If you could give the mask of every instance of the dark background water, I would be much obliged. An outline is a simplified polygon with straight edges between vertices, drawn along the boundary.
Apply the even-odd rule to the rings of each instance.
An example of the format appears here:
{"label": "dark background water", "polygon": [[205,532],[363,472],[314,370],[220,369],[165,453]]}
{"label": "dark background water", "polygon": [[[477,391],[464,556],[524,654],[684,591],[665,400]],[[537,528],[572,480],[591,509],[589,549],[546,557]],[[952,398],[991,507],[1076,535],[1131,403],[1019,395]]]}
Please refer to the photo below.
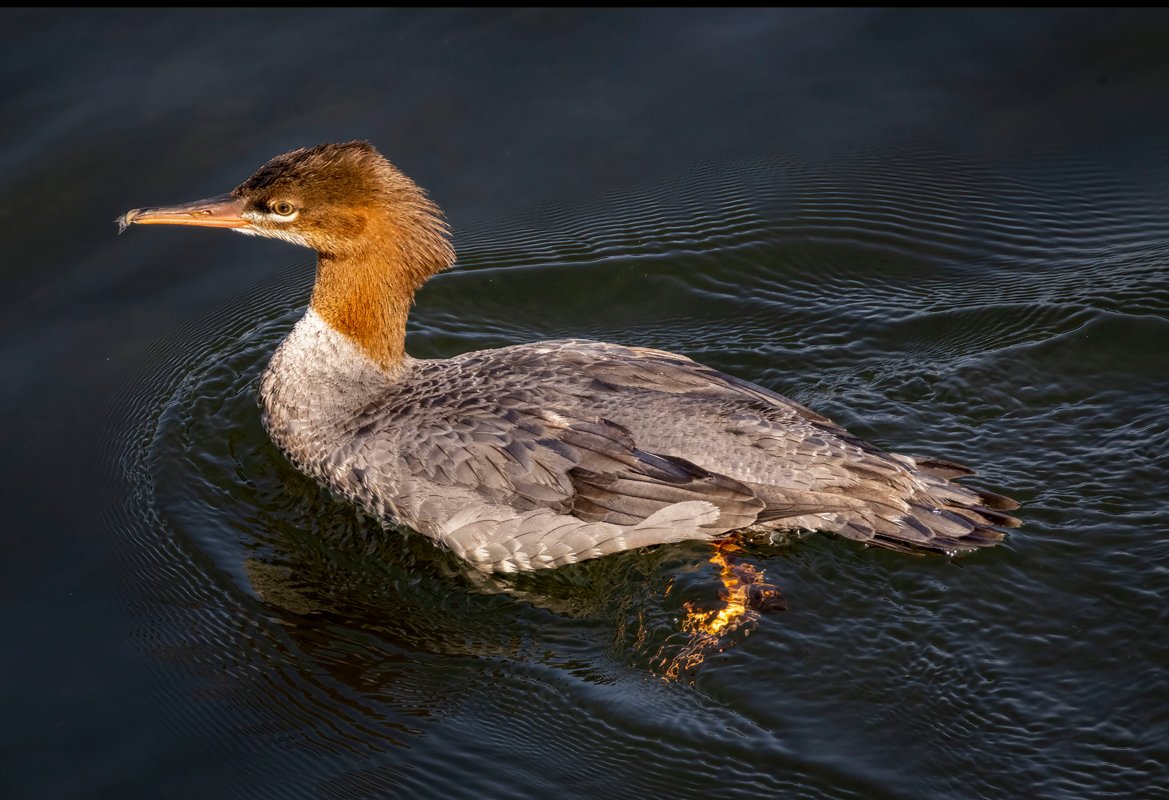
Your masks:
{"label": "dark background water", "polygon": [[[7,251],[0,336],[3,476],[0,793],[7,797],[502,797],[507,796],[1168,797],[1169,461],[1169,14],[1143,11],[449,11],[0,11],[0,226]],[[674,680],[667,666],[690,642],[680,623],[688,607],[719,608],[720,579],[704,545],[665,546],[484,587],[419,537],[381,530],[295,473],[262,434],[253,386],[268,356],[306,304],[312,256],[285,245],[206,231],[143,229],[116,238],[112,218],[131,207],[190,200],[228,190],[269,157],[293,147],[354,138],[370,139],[448,211],[461,261],[421,293],[407,347],[419,357],[555,336],[584,336],[672,349],[788,394],[887,448],[945,456],[978,467],[982,484],[1023,500],[1025,525],[998,548],[957,561],[899,556],[823,536],[748,545],[743,557],[783,588],[790,610],[758,619]]]}

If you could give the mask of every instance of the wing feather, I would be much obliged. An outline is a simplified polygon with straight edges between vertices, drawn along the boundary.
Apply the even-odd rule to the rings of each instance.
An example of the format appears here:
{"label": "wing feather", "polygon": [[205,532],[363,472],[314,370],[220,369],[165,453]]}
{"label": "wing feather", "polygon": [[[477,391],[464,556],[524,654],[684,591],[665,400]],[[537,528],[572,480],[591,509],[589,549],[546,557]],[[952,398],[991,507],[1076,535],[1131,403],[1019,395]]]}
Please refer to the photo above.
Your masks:
{"label": "wing feather", "polygon": [[441,362],[420,362],[417,391],[392,410],[369,408],[362,433],[379,442],[379,424],[392,441],[393,465],[383,467],[395,483],[395,513],[405,522],[436,537],[482,568],[508,571],[556,566],[629,548],[689,538],[708,538],[741,528],[801,527],[833,531],[848,538],[893,549],[957,551],[993,544],[1003,536],[993,528],[1017,526],[1011,499],[951,482],[973,471],[944,459],[885,453],[824,417],[775,392],[667,352],[580,341],[561,341],[505,348]]}

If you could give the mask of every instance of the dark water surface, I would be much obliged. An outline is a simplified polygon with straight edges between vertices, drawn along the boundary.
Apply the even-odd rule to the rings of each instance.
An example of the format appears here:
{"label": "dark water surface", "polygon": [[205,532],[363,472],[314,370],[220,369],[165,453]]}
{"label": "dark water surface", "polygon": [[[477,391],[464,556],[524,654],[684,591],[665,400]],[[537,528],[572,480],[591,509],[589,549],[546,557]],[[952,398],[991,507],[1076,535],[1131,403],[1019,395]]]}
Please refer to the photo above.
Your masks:
{"label": "dark water surface", "polygon": [[[0,337],[3,476],[0,794],[6,797],[815,797],[838,798],[1169,797],[1169,15],[1162,12],[309,12],[0,12],[0,224],[7,253]],[[312,278],[311,253],[216,231],[150,228],[115,237],[114,217],[131,207],[196,199],[229,190],[269,157],[295,146],[369,138],[447,210],[460,261],[419,295],[407,349],[420,358],[565,335],[671,349],[787,394],[890,450],[946,456],[978,468],[980,485],[1021,499],[1025,524],[1000,547],[957,560],[905,557],[822,535],[745,545],[738,557],[782,588],[790,609],[747,621],[707,648],[685,624],[691,613],[722,608],[723,581],[704,544],[672,545],[495,583],[476,580],[419,536],[378,527],[295,472],[262,433],[254,387],[269,355],[303,310]]]}

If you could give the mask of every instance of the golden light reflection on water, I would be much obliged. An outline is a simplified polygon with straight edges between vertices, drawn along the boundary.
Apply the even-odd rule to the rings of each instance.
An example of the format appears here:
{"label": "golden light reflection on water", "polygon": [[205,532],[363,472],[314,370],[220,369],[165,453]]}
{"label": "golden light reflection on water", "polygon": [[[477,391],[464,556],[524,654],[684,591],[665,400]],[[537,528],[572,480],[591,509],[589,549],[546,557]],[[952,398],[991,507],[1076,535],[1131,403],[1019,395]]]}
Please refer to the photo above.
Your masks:
{"label": "golden light reflection on water", "polygon": [[719,576],[724,586],[719,598],[725,603],[722,608],[710,611],[697,609],[693,603],[685,603],[686,616],[681,620],[681,630],[692,638],[679,652],[666,662],[663,678],[667,680],[677,680],[693,672],[709,654],[722,652],[750,634],[761,614],[785,608],[779,588],[765,582],[763,571],[746,562],[738,560],[735,554],[741,551],[741,547],[732,541],[717,542],[709,561],[720,568]]}

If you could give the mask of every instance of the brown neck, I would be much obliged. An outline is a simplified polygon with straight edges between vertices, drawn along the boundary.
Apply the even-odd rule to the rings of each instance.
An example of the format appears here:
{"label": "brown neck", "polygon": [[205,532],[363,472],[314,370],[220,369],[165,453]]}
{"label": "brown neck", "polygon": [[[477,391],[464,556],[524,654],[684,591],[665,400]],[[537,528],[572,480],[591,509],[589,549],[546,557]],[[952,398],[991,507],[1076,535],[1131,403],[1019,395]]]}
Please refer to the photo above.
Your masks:
{"label": "brown neck", "polygon": [[310,306],[332,327],[347,336],[371,358],[385,369],[390,370],[403,360],[406,323],[415,289],[401,282],[384,263],[372,265],[354,262],[353,258],[343,259],[322,255],[318,259],[317,275]]}
{"label": "brown neck", "polygon": [[453,263],[454,253],[446,237],[445,228],[430,212],[427,204],[425,215],[410,215],[393,221],[365,218],[360,226],[366,234],[360,245],[330,253],[320,252],[311,306],[332,327],[347,336],[384,369],[392,370],[403,360],[407,316],[416,291],[428,278]]}

